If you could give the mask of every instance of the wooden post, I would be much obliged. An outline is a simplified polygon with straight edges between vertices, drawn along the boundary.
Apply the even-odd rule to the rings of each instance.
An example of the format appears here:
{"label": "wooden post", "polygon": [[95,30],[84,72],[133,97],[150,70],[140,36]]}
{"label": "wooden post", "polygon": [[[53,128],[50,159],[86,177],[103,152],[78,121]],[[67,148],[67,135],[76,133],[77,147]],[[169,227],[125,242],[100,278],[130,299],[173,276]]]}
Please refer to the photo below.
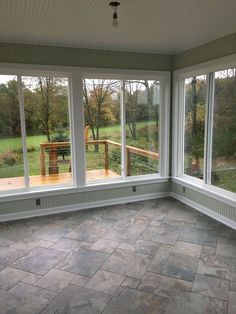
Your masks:
{"label": "wooden post", "polygon": [[104,146],[105,144],[105,173],[108,174],[109,170],[109,147],[107,142],[105,140]]}
{"label": "wooden post", "polygon": [[46,175],[45,159],[45,149],[42,145],[41,143],[40,145],[40,174],[44,176]]}
{"label": "wooden post", "polygon": [[127,176],[131,176],[131,159],[130,152],[128,147],[126,147],[126,174]]}
{"label": "wooden post", "polygon": [[50,147],[49,158],[49,166],[48,171],[49,169],[49,174],[57,174],[59,173],[59,169],[57,159],[57,147],[53,146]]}

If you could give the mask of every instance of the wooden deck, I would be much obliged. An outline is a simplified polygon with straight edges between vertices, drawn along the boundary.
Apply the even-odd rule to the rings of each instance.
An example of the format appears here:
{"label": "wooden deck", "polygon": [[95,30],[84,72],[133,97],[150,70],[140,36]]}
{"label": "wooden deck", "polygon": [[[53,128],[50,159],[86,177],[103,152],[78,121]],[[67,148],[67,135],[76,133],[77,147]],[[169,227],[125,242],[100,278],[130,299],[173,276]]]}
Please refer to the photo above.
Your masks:
{"label": "wooden deck", "polygon": [[[48,186],[52,185],[69,184],[72,182],[72,174],[69,172],[65,173],[63,173],[47,175],[41,175],[31,176],[30,179],[30,186],[33,187],[38,187],[43,185]],[[87,182],[89,182],[97,180],[102,180],[107,179],[118,178],[119,176],[118,174],[110,170],[98,169],[100,170],[93,170],[87,171],[86,176]],[[24,178],[22,177],[18,177],[14,178],[6,178],[0,179],[0,191],[12,190],[14,189],[23,188],[24,186]]]}

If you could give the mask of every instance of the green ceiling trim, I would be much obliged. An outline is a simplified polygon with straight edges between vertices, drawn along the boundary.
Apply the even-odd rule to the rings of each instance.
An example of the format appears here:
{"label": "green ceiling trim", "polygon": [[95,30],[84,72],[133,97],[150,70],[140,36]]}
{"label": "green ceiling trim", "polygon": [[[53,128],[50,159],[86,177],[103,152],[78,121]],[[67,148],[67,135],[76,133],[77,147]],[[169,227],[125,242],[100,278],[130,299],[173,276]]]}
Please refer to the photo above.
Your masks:
{"label": "green ceiling trim", "polygon": [[234,54],[236,53],[236,33],[231,34],[207,43],[180,53],[174,56],[173,63],[173,70],[175,70],[186,67],[198,64],[219,58]]}
{"label": "green ceiling trim", "polygon": [[144,53],[127,52],[104,50],[100,50],[80,48],[66,47],[48,46],[12,43],[0,43],[0,62],[5,63],[35,64],[42,65],[51,65],[72,66],[89,67],[104,68],[125,69],[150,70],[158,70],[167,71],[171,70],[172,64],[172,56],[168,55]]}

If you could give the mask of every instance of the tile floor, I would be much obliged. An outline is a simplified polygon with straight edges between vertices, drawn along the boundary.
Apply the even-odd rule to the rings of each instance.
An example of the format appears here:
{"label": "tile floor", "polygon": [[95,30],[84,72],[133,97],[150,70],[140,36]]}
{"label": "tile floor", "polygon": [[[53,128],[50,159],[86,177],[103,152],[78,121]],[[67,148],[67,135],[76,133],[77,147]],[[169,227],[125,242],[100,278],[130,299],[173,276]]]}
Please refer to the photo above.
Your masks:
{"label": "tile floor", "polygon": [[65,313],[94,314],[99,313],[114,314],[151,313],[160,314],[187,314],[236,313],[236,231],[225,226],[170,198],[167,198],[81,211],[73,213],[43,217],[0,224],[0,313],[29,314]]}

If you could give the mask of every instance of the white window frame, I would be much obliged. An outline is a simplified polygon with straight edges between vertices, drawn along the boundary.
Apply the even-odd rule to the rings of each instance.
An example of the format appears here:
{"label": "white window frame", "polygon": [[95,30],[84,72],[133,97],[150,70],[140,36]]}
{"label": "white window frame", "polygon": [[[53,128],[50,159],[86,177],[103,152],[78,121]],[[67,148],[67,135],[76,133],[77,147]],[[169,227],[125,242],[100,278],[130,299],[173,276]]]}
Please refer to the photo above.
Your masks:
{"label": "white window frame", "polygon": [[[56,66],[38,65],[6,64],[0,64],[0,75],[16,75],[18,78],[18,86],[21,81],[21,76],[51,76],[64,77],[68,78],[69,86],[69,108],[71,141],[71,147],[72,169],[73,183],[71,184],[49,186],[29,187],[29,179],[27,175],[25,177],[26,186],[21,189],[0,192],[0,200],[7,200],[20,199],[31,197],[47,196],[68,193],[101,189],[109,187],[114,187],[129,186],[134,184],[147,184],[155,182],[167,182],[169,178],[169,133],[170,123],[169,119],[170,109],[170,72],[166,71],[150,71],[128,70],[104,69]],[[137,78],[142,79],[156,80],[160,81],[161,87],[160,111],[159,115],[160,119],[159,124],[160,131],[159,140],[159,173],[155,174],[126,177],[116,180],[86,183],[85,150],[84,135],[84,121],[83,90],[83,86],[82,77],[93,76],[105,76],[122,80],[129,79],[129,80]],[[21,119],[24,119],[24,113],[22,110],[24,107],[22,90],[19,94],[19,99],[21,111]],[[28,173],[28,165],[27,154],[25,154],[24,161],[24,165],[25,173]],[[25,136],[25,121],[21,121],[24,129],[21,136]],[[125,120],[123,119],[122,133],[124,137],[125,125]],[[124,152],[125,142],[123,142],[123,150]],[[124,107],[123,108],[123,116],[125,116]]]}
{"label": "white window frame", "polygon": [[[153,178],[168,177],[169,175],[169,136],[170,122],[169,118],[170,106],[170,100],[169,96],[170,92],[170,75],[168,72],[156,71],[138,71],[122,70],[92,69],[86,69],[83,73],[83,78],[94,79],[92,78],[99,79],[97,78],[120,80],[122,85],[121,94],[121,124],[122,146],[121,154],[122,158],[122,171],[121,178],[116,179],[116,181],[121,180],[125,181],[142,180]],[[123,86],[125,80],[134,80],[139,79],[155,80],[160,81],[160,96],[159,119],[159,167],[159,172],[155,174],[140,175],[134,176],[126,176],[126,155],[125,151],[126,141],[126,133],[125,108],[124,95],[125,91]],[[114,182],[114,178],[86,183],[87,185],[91,185],[99,183],[108,182]]]}
{"label": "white window frame", "polygon": [[[211,169],[213,128],[214,84],[214,72],[220,71],[229,68],[236,67],[236,54],[233,55],[179,70],[174,72],[173,91],[174,98],[173,101],[173,116],[172,123],[173,127],[172,132],[173,145],[172,156],[172,178],[173,182],[179,183],[186,187],[191,187],[192,189],[205,194],[209,196],[213,196],[221,201],[224,199],[225,201],[234,206],[236,205],[236,193],[231,192],[221,188],[211,185]],[[201,75],[207,75],[207,86],[206,109],[205,129],[204,150],[204,175],[203,180],[193,177],[184,173],[183,160],[184,162],[184,79],[191,77]]]}

